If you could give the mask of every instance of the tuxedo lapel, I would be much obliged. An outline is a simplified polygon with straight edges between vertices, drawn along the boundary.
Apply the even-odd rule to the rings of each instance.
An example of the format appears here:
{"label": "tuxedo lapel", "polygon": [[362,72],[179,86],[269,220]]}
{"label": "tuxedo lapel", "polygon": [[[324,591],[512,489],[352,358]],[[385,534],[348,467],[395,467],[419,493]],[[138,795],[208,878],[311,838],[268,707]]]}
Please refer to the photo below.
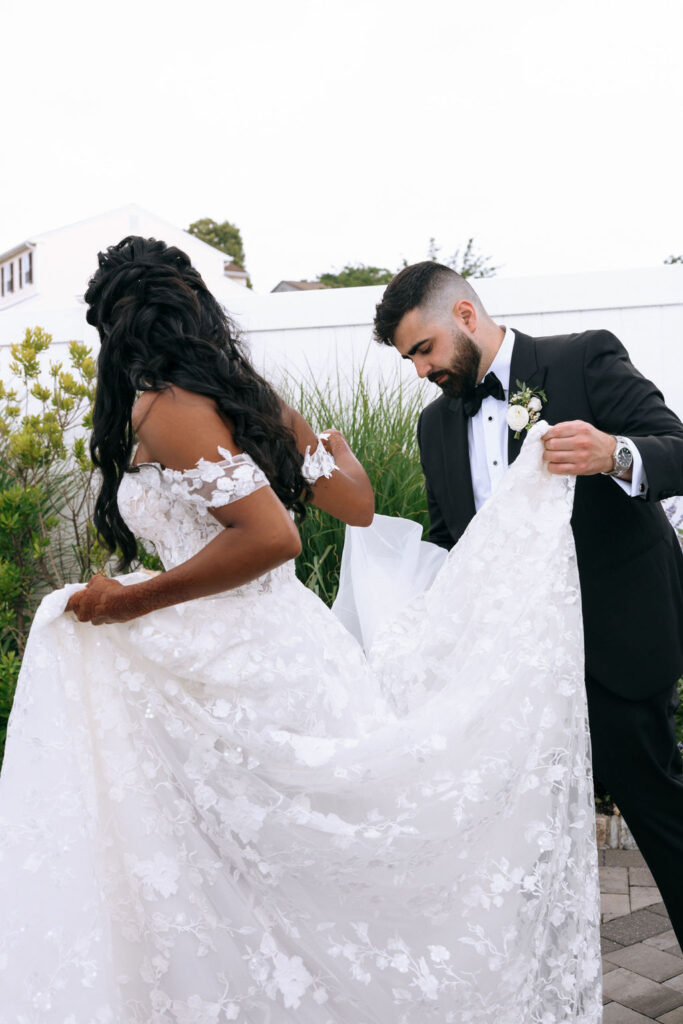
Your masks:
{"label": "tuxedo lapel", "polygon": [[444,463],[444,472],[452,508],[459,523],[468,523],[475,515],[475,508],[469,456],[468,433],[468,419],[464,411],[461,399],[450,398],[447,402],[447,410],[443,421],[444,431],[443,443]]}
{"label": "tuxedo lapel", "polygon": [[[509,397],[519,390],[518,383],[535,387],[544,387],[546,369],[538,365],[536,346],[534,339],[519,332],[515,329],[515,339],[511,359],[510,374]],[[514,430],[509,430],[508,439],[508,464],[512,463],[520,452],[526,431],[521,431],[519,438],[515,439]]]}

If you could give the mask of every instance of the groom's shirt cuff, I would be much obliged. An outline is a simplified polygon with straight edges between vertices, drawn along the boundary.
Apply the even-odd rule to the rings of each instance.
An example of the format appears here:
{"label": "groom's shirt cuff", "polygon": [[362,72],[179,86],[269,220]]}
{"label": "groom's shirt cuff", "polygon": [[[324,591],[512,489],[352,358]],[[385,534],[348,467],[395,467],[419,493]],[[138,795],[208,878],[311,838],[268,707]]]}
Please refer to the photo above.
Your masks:
{"label": "groom's shirt cuff", "polygon": [[646,473],[643,465],[642,458],[637,447],[629,438],[625,438],[633,457],[631,480],[625,480],[613,477],[614,482],[621,487],[628,496],[635,497],[646,498],[648,491],[648,485]]}

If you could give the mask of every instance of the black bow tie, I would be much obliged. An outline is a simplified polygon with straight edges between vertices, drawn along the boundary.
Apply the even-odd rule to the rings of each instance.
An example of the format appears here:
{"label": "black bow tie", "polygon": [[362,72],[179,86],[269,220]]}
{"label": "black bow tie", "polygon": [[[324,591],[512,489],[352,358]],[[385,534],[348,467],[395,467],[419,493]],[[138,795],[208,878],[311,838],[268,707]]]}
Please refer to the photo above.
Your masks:
{"label": "black bow tie", "polygon": [[483,381],[473,389],[463,396],[463,406],[465,413],[468,417],[474,416],[480,409],[483,399],[490,396],[502,401],[505,401],[505,393],[501,383],[494,373],[489,372],[484,378]]}

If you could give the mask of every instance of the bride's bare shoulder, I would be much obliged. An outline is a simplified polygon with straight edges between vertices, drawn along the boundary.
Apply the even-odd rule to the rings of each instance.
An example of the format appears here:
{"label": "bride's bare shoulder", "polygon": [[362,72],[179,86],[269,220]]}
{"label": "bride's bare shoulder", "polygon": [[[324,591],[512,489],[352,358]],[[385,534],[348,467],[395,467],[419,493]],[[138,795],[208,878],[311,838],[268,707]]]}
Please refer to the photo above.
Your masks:
{"label": "bride's bare shoulder", "polygon": [[235,444],[231,426],[221,414],[214,400],[207,396],[173,386],[163,390],[144,392],[135,403],[131,415],[133,428],[145,453],[145,458],[176,469],[184,469],[193,466],[199,458],[215,460],[218,446],[224,447],[235,454],[241,450]]}
{"label": "bride's bare shoulder", "polygon": [[156,416],[174,415],[184,408],[192,408],[197,409],[204,408],[218,414],[215,401],[210,397],[196,393],[174,385],[170,385],[162,390],[150,390],[142,392],[134,403],[131,414],[133,429],[137,432],[152,413]]}

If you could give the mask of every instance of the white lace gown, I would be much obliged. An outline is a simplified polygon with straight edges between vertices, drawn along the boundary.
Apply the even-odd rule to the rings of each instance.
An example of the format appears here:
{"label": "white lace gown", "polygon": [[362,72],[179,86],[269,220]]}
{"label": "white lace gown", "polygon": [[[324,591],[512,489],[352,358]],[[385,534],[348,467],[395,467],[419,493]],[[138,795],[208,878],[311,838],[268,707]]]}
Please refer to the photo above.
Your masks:
{"label": "white lace gown", "polygon": [[[541,424],[532,429],[517,461],[441,568],[432,586],[377,630],[369,656],[318,599],[296,580],[291,562],[236,590],[152,613],[131,623],[94,627],[62,613],[74,585],[45,598],[35,618],[19,682],[0,787],[0,1020],[4,1024],[430,1024],[596,1024],[601,1018],[597,877],[577,572],[570,526],[572,485],[541,468]],[[148,465],[125,477],[118,500],[130,529],[154,542],[167,568],[188,559],[222,528],[207,511],[266,484],[250,457],[218,450],[217,460],[182,473]]]}

